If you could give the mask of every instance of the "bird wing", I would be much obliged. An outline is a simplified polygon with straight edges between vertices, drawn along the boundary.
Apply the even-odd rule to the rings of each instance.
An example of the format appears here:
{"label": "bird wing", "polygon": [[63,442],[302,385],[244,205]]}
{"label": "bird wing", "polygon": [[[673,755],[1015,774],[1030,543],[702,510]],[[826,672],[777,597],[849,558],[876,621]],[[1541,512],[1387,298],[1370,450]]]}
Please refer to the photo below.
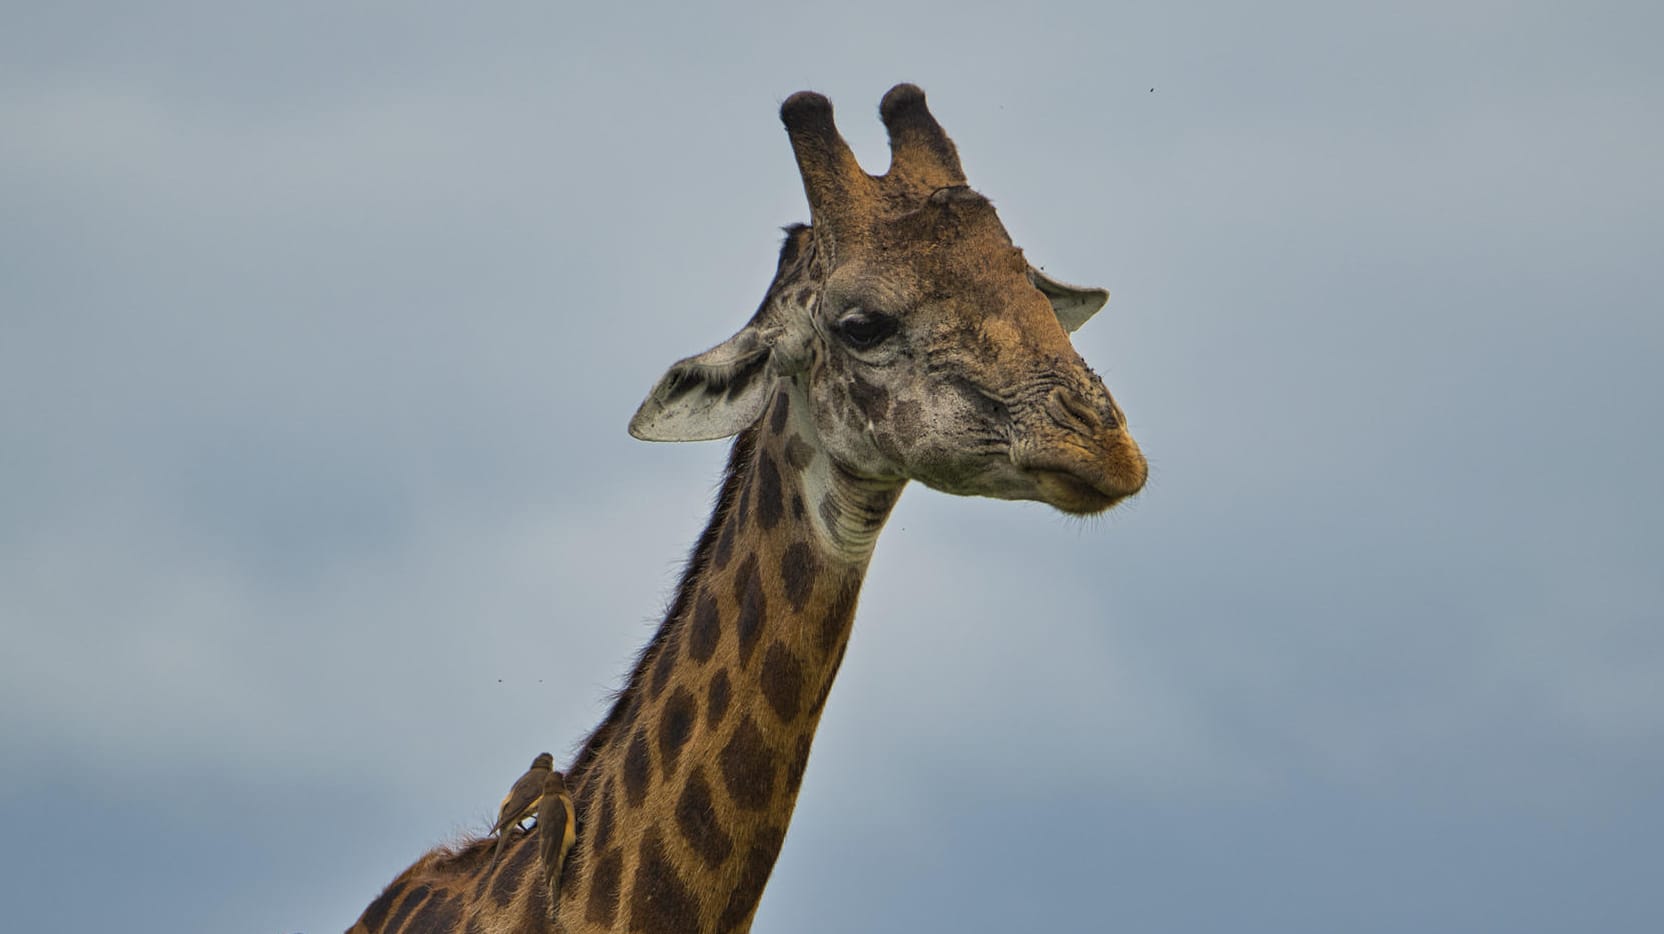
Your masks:
{"label": "bird wing", "polygon": [[560,807],[553,806],[553,802],[541,802],[538,830],[540,837],[544,880],[552,899],[557,894],[560,875],[567,855],[575,839],[575,816],[570,794],[560,793],[558,797]]}

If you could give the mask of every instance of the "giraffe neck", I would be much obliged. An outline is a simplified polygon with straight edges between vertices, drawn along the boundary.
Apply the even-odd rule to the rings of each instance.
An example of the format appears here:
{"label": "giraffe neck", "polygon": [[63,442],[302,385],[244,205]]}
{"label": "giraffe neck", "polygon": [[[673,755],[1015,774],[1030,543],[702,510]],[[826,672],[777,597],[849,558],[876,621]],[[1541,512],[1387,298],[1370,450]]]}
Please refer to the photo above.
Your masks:
{"label": "giraffe neck", "polygon": [[814,433],[800,387],[782,379],[777,395],[758,423],[736,440],[721,496],[663,625],[642,655],[626,688],[570,772],[581,825],[557,912],[567,930],[630,929],[710,932],[746,930],[782,844],[822,709],[846,647],[858,593],[876,537],[901,491],[901,483],[861,482],[830,462]]}

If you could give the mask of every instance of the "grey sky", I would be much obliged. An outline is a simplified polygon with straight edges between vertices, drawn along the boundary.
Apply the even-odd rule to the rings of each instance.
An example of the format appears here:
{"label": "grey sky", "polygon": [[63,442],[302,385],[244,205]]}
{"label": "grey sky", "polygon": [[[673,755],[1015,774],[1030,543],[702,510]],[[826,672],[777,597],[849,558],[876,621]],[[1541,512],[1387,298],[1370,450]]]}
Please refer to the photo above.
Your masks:
{"label": "grey sky", "polygon": [[1111,288],[1111,305],[1075,338],[1122,403],[1154,469],[1145,494],[1105,519],[1081,524],[1034,506],[907,492],[882,541],[758,931],[1658,930],[1664,915],[1654,871],[1664,860],[1664,448],[1660,247],[1664,242],[1664,73],[1655,50],[1664,17],[1648,4],[1056,5],[1019,13],[1009,5],[568,9],[485,3],[448,16],[391,4],[16,6],[0,34],[0,774],[0,897],[18,930],[339,931],[422,850],[484,820],[531,753],[571,752],[648,634],[707,509],[725,446],[634,443],[623,424],[665,365],[730,335],[762,297],[783,225],[808,216],[776,107],[792,90],[822,90],[869,169],[884,164],[877,99],[895,81],[916,81],[1019,244],[1059,278]]}

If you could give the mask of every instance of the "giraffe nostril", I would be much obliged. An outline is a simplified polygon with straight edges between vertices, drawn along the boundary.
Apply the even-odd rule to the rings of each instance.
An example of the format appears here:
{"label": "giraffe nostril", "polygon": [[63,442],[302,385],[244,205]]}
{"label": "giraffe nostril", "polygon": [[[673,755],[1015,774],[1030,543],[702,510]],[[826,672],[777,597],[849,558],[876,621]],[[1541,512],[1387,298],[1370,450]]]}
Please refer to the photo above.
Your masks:
{"label": "giraffe nostril", "polygon": [[1089,435],[1105,429],[1114,430],[1118,423],[1113,406],[1106,397],[1104,406],[1094,406],[1079,394],[1067,388],[1059,387],[1052,391],[1051,398],[1054,419],[1061,425]]}
{"label": "giraffe nostril", "polygon": [[1099,418],[1105,429],[1113,431],[1119,429],[1123,420],[1119,409],[1111,398],[1105,395],[1099,414]]}

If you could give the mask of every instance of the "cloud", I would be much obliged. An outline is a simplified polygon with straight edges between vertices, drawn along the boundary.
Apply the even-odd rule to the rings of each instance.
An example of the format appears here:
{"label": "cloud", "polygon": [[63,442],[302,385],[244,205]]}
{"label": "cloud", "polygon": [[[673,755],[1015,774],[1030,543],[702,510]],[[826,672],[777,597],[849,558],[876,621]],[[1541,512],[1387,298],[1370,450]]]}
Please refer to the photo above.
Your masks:
{"label": "cloud", "polygon": [[[1121,401],[1154,465],[1150,489],[1103,522],[1071,524],[1042,509],[908,491],[879,548],[846,665],[832,697],[766,913],[795,928],[986,927],[1018,917],[1013,891],[1046,893],[1055,927],[1079,927],[1106,890],[1157,926],[1332,929],[1344,910],[1412,921],[1406,890],[1449,918],[1555,920],[1555,911],[1650,910],[1624,867],[1657,863],[1636,829],[1658,823],[1659,618],[1658,375],[1659,131],[1651,111],[1659,80],[1642,21],[1425,4],[1379,16],[1279,6],[1248,15],[974,8],[955,20],[888,5],[880,34],[856,6],[803,45],[796,14],[643,17],[625,9],[570,24],[530,6],[455,17],[384,10],[160,11],[91,26],[55,7],[7,38],[0,309],[0,608],[10,649],[0,660],[0,804],[26,839],[51,837],[38,812],[85,814],[45,847],[62,860],[90,833],[150,843],[265,926],[337,927],[422,848],[477,823],[530,752],[565,752],[595,721],[655,619],[708,507],[723,446],[640,446],[621,427],[663,366],[731,334],[761,297],[782,225],[807,215],[773,107],[792,89],[822,88],[870,169],[885,159],[874,104],[891,79],[919,81],[1019,243],[1058,276],[1111,287],[1114,301],[1076,340]],[[241,881],[318,866],[315,913]],[[1298,876],[1346,894],[1303,913],[1264,901]],[[178,877],[157,871],[120,891],[178,891]],[[953,915],[948,893],[989,892],[976,915]],[[114,767],[131,782],[121,794],[77,776]],[[253,800],[242,822],[214,816]]]}

